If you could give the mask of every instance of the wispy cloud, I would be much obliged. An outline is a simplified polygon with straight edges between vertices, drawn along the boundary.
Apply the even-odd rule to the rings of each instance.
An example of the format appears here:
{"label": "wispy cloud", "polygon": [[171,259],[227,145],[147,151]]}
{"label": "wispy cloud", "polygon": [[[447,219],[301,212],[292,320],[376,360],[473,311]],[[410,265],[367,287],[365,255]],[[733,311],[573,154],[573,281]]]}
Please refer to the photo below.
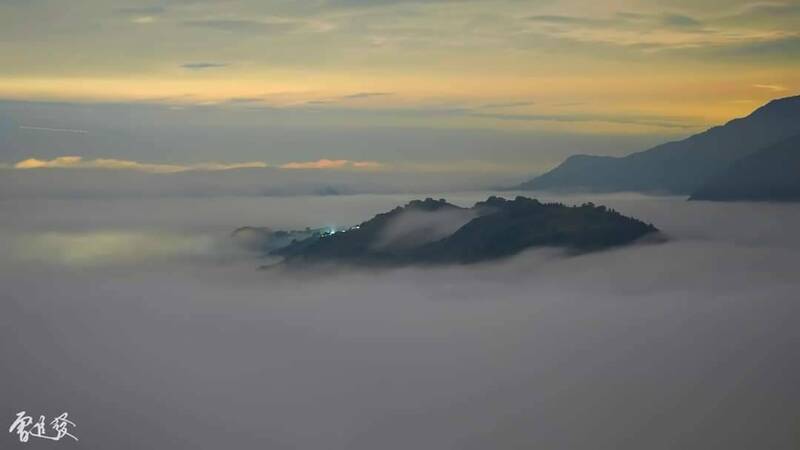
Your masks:
{"label": "wispy cloud", "polygon": [[182,68],[192,70],[200,70],[216,68],[223,68],[229,66],[229,63],[209,62],[193,62],[191,63],[186,63],[181,65]]}
{"label": "wispy cloud", "polygon": [[139,16],[152,16],[164,14],[166,12],[166,8],[159,6],[146,6],[142,7],[129,7],[121,8],[117,9],[118,12],[123,14]]}
{"label": "wispy cloud", "polygon": [[65,132],[69,133],[86,134],[90,132],[87,130],[79,129],[57,128],[46,127],[36,126],[23,126],[19,126],[20,129],[37,131],[54,132]]}
{"label": "wispy cloud", "polygon": [[213,162],[186,164],[163,164],[145,163],[129,160],[98,158],[100,159],[86,160],[79,156],[63,156],[48,160],[32,158],[24,160],[14,164],[13,168],[21,170],[38,169],[97,169],[120,170],[130,170],[155,173],[173,173],[189,171],[215,171],[248,168],[264,168],[268,166],[265,162],[258,162],[226,163]]}
{"label": "wispy cloud", "polygon": [[300,162],[291,162],[279,166],[279,168],[286,169],[351,169],[376,170],[385,167],[383,164],[375,161],[354,161],[341,159],[337,160],[321,159],[316,161]]}
{"label": "wispy cloud", "polygon": [[164,174],[197,171],[202,172],[209,172],[239,169],[268,168],[284,169],[355,170],[376,170],[386,168],[385,164],[375,161],[361,161],[342,159],[320,159],[315,161],[295,162],[290,162],[275,166],[262,161],[238,162],[231,163],[217,162],[206,162],[182,164],[148,163],[129,160],[108,158],[86,159],[80,156],[62,156],[51,159],[43,159],[31,158],[20,161],[12,165],[6,164],[0,164],[1,169],[29,170],[40,169],[86,169],[109,170],[124,170]]}
{"label": "wispy cloud", "polygon": [[[780,41],[794,35],[790,32],[775,29],[750,26],[746,23],[733,24],[730,16],[717,15],[700,18],[678,13],[644,13],[623,11],[606,17],[559,15],[537,15],[528,17],[527,21],[535,26],[538,33],[545,37],[582,44],[621,47],[649,52],[673,50],[727,48],[734,48],[738,46]],[[778,7],[773,5],[767,11],[774,7],[782,10],[791,11],[782,5]],[[752,8],[747,10],[747,14],[753,14]],[[753,11],[761,11],[762,5]],[[736,16],[746,15],[744,11]]]}
{"label": "wispy cloud", "polygon": [[317,100],[311,100],[304,103],[307,105],[327,105],[334,104],[337,102],[334,100],[327,100],[319,99]]}
{"label": "wispy cloud", "polygon": [[678,14],[666,14],[661,16],[661,23],[667,26],[673,27],[688,28],[697,28],[703,25],[699,20],[693,18],[686,15]]}
{"label": "wispy cloud", "polygon": [[297,28],[297,23],[284,21],[264,21],[245,19],[208,19],[204,20],[191,20],[183,22],[184,26],[197,27],[229,32],[252,32],[275,33],[281,33],[291,31]]}
{"label": "wispy cloud", "polygon": [[753,87],[761,89],[769,90],[775,92],[787,91],[789,89],[786,87],[781,85],[773,84],[754,84]]}
{"label": "wispy cloud", "polygon": [[349,101],[390,96],[394,94],[390,92],[358,92],[356,93],[348,94],[334,97],[313,99],[302,103],[306,105],[333,105]]}
{"label": "wispy cloud", "polygon": [[785,19],[800,16],[800,4],[794,1],[788,2],[773,2],[768,1],[764,2],[756,2],[745,5],[733,13],[725,15],[722,19],[729,22],[734,22],[751,23],[766,20],[771,22],[775,19]]}
{"label": "wispy cloud", "polygon": [[470,0],[328,0],[325,2],[326,6],[335,7],[366,8],[373,7],[404,5],[413,4],[453,3],[465,2]]}
{"label": "wispy cloud", "polygon": [[693,123],[688,119],[664,117],[632,116],[605,114],[504,114],[477,112],[471,112],[469,116],[500,120],[543,122],[586,123],[606,123],[632,125],[673,129],[690,129],[699,127],[697,123]]}
{"label": "wispy cloud", "polygon": [[[503,110],[533,105],[533,102],[501,102],[474,106],[446,105],[421,105],[414,107],[377,107],[373,108],[353,107],[338,104],[334,99],[307,101],[304,105],[313,105],[326,106],[325,110],[332,113],[338,113],[356,116],[380,116],[404,118],[413,117],[417,118],[436,117],[459,117],[522,122],[585,123],[619,124],[672,129],[693,129],[704,125],[697,118],[651,115],[643,115],[631,113],[546,113],[528,112],[514,113]],[[558,105],[559,106],[571,106],[582,105],[582,102],[572,102]],[[298,109],[292,106],[285,109]]]}
{"label": "wispy cloud", "polygon": [[312,19],[302,19],[282,17],[248,18],[232,17],[222,17],[220,18],[194,19],[183,21],[182,25],[190,27],[202,28],[233,33],[252,33],[269,35],[272,34],[280,34],[296,32],[323,32],[331,30],[334,27],[330,23]]}
{"label": "wispy cloud", "polygon": [[619,22],[613,19],[603,19],[584,17],[561,15],[535,15],[528,17],[528,20],[539,23],[555,25],[570,25],[593,26],[599,26],[610,25]]}
{"label": "wispy cloud", "polygon": [[225,103],[234,104],[257,104],[266,102],[267,99],[260,97],[232,97],[224,101]]}
{"label": "wispy cloud", "polygon": [[159,6],[145,6],[143,7],[129,7],[117,9],[117,12],[128,17],[131,22],[137,24],[148,24],[156,22],[160,16],[166,13],[166,8]]}
{"label": "wispy cloud", "polygon": [[532,101],[515,101],[513,102],[506,102],[490,103],[482,105],[478,108],[487,109],[494,109],[511,108],[518,107],[531,106],[536,103]]}
{"label": "wispy cloud", "polygon": [[381,169],[387,166],[381,163],[374,161],[354,161],[350,163],[352,167],[358,169],[365,169],[374,170]]}
{"label": "wispy cloud", "polygon": [[341,99],[359,99],[375,97],[389,96],[393,94],[389,92],[360,92],[356,93],[342,96]]}
{"label": "wispy cloud", "polygon": [[703,21],[684,14],[670,13],[652,14],[629,12],[619,12],[611,16],[605,17],[592,17],[561,15],[536,15],[528,17],[529,21],[552,25],[563,25],[587,27],[637,27],[641,26],[656,27],[697,28],[703,26]]}

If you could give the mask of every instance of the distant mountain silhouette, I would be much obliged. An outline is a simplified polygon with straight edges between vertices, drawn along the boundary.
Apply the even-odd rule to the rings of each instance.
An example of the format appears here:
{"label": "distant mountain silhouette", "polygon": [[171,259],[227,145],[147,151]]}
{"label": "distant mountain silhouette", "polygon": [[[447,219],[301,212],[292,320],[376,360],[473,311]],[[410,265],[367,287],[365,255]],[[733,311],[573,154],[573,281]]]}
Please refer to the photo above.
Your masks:
{"label": "distant mountain silhouette", "polygon": [[325,262],[371,265],[439,264],[472,263],[511,256],[531,247],[559,247],[574,252],[585,252],[628,244],[646,235],[657,232],[654,226],[622,215],[603,206],[596,206],[590,203],[572,207],[554,203],[546,204],[522,196],[510,201],[494,196],[469,208],[462,208],[441,200],[418,200],[379,215],[350,229],[323,236],[313,236],[272,252],[285,258],[285,262],[290,265]]}
{"label": "distant mountain silhouette", "polygon": [[771,101],[744,118],[735,119],[722,126],[715,127],[681,141],[666,143],[645,151],[622,157],[579,155],[571,156],[556,168],[517,187],[524,190],[582,190],[608,192],[625,191],[659,192],[679,194],[690,194],[703,186],[713,177],[723,172],[734,161],[800,133],[800,95]]}
{"label": "distant mountain silhouette", "polygon": [[800,134],[791,138],[735,161],[724,173],[714,177],[691,196],[691,200],[759,200],[782,201],[800,201]]}

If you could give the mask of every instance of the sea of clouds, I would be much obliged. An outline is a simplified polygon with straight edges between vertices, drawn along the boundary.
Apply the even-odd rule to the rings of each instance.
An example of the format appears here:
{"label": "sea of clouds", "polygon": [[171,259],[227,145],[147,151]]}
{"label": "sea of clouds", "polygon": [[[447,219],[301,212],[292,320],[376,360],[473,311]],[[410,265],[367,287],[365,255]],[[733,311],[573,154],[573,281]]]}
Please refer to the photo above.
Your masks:
{"label": "sea of clouds", "polygon": [[[794,449],[800,442],[796,426],[800,417],[799,302],[800,206],[783,204],[686,202],[683,198],[633,195],[575,196],[532,195],[545,201],[596,202],[657,225],[670,240],[573,257],[551,250],[534,250],[508,260],[479,265],[385,270],[347,269],[319,272],[259,271],[260,257],[229,244],[229,232],[242,225],[265,226],[275,229],[352,225],[423,195],[403,194],[328,196],[13,196],[0,197],[0,359],[3,365],[0,406],[9,426],[17,411],[53,416],[68,410],[80,443],[35,441],[26,448],[50,448],[289,449]],[[430,193],[468,207],[491,192]],[[16,448],[15,436],[3,432],[1,448]]]}

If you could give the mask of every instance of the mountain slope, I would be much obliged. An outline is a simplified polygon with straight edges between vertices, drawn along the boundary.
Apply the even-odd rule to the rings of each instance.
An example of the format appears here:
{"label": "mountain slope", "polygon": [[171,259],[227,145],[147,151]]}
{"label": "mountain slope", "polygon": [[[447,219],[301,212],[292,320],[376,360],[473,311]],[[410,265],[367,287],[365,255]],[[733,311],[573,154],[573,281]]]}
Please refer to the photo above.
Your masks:
{"label": "mountain slope", "polygon": [[[510,256],[532,247],[558,247],[577,252],[592,251],[631,243],[644,236],[658,230],[653,226],[594,204],[571,207],[560,204],[543,204],[536,200],[522,197],[513,200],[491,197],[487,201],[477,203],[473,208],[460,208],[441,200],[416,201],[376,217],[344,232],[298,242],[272,253],[284,257],[287,264],[301,264],[327,262],[368,265],[394,265],[472,263]],[[404,240],[403,245],[385,245],[385,235],[401,236],[390,230],[396,230],[398,221],[405,223],[402,227],[407,235],[420,236],[416,231],[423,229],[422,235],[436,234],[433,230],[444,230],[443,224],[450,224],[450,232],[433,239]],[[434,214],[435,220],[423,219],[424,214]],[[416,217],[411,221],[407,220],[410,214]]]}
{"label": "mountain slope", "polygon": [[711,180],[691,196],[691,200],[754,200],[795,201],[800,200],[800,134],[789,139],[745,157],[735,162],[725,171]]}
{"label": "mountain slope", "polygon": [[[314,236],[308,239],[295,241],[290,245],[272,252],[273,255],[282,256],[288,260],[312,260],[316,261],[335,260],[346,260],[351,261],[374,258],[385,260],[393,259],[403,245],[397,246],[392,242],[387,242],[387,234],[391,233],[395,224],[402,223],[407,216],[426,215],[435,219],[427,222],[434,222],[439,217],[446,221],[451,214],[465,210],[442,199],[438,200],[428,198],[424,200],[415,200],[402,207],[398,207],[388,212],[380,214],[348,230],[325,236]],[[410,227],[404,235],[413,235],[430,231],[430,227],[422,226]],[[405,236],[399,236],[397,240],[401,242]]]}
{"label": "mountain slope", "polygon": [[702,186],[712,177],[720,173],[731,163],[747,155],[800,133],[800,95],[771,101],[744,118],[735,119],[722,126],[715,127],[681,141],[666,143],[645,151],[621,157],[574,155],[552,170],[518,187],[525,190],[647,191],[683,194],[690,194]]}

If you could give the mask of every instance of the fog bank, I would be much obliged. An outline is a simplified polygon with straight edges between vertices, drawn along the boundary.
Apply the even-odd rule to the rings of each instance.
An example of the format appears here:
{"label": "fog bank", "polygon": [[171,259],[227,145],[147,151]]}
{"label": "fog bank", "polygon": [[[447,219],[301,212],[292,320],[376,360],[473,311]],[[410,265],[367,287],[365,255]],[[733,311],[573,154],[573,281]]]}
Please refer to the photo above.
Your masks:
{"label": "fog bank", "polygon": [[[800,254],[800,209],[791,205],[707,203],[624,194],[611,196],[538,197],[575,203],[593,201],[653,223],[672,238],[667,242],[571,257],[550,251],[533,251],[498,263],[458,267],[293,274],[255,270],[260,261],[253,254],[231,254],[196,242],[221,242],[236,226],[255,225],[276,229],[331,224],[352,225],[417,196],[398,196],[107,200],[97,199],[3,200],[0,225],[4,246],[18,248],[0,258],[3,312],[0,316],[0,347],[5,375],[0,387],[2,414],[10,420],[19,409],[51,416],[66,410],[76,422],[80,443],[59,442],[69,448],[95,448],[517,449],[706,449],[797,448],[800,413],[800,364],[796,357],[800,286],[795,265]],[[97,243],[70,239],[116,236],[111,242],[133,236],[136,253],[117,243],[96,265],[60,260],[52,247],[36,248],[37,258],[23,258],[47,234],[91,247]],[[466,207],[489,193],[435,194]],[[15,448],[12,435],[4,434],[1,447]],[[35,442],[28,448],[47,448],[50,442]]]}

